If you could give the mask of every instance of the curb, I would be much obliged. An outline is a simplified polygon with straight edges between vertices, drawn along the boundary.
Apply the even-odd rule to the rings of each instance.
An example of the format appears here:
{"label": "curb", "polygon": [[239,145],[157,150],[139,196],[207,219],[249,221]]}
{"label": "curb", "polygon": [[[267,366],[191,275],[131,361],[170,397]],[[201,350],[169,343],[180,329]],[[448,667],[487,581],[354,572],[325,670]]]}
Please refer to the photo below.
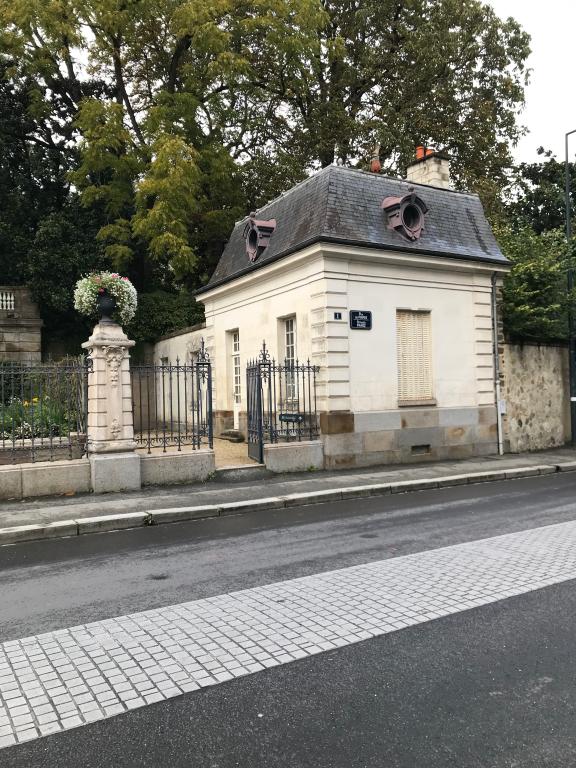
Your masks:
{"label": "curb", "polygon": [[0,529],[0,546],[30,541],[106,532],[216,517],[245,514],[252,511],[298,507],[327,502],[413,492],[463,485],[517,479],[564,472],[576,471],[576,461],[553,465],[538,465],[505,470],[498,470],[441,477],[334,489],[213,505],[157,509],[140,512],[57,521],[43,525],[24,525]]}

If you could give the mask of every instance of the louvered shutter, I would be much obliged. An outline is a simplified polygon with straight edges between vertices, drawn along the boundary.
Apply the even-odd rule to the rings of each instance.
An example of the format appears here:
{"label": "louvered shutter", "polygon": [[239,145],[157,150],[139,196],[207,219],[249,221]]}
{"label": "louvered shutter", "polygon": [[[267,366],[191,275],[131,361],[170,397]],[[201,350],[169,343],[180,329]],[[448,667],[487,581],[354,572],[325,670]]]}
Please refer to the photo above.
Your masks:
{"label": "louvered shutter", "polygon": [[414,403],[433,400],[432,358],[431,341],[431,316],[429,311],[419,311],[397,310],[397,350],[398,372],[398,399],[400,403]]}

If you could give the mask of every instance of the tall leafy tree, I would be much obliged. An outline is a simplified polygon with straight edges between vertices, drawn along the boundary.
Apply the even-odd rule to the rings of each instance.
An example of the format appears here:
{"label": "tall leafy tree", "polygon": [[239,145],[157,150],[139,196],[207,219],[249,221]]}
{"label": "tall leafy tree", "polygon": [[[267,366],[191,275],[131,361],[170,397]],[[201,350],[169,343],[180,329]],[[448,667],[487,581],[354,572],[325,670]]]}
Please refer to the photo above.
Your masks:
{"label": "tall leafy tree", "polygon": [[38,223],[45,214],[64,205],[67,195],[64,164],[59,152],[46,144],[34,135],[35,121],[30,117],[31,99],[25,85],[12,82],[5,77],[9,64],[0,60],[0,273],[2,282],[22,282],[28,275],[28,251]]}
{"label": "tall leafy tree", "polygon": [[[565,234],[566,215],[565,204],[565,164],[557,160],[553,153],[540,148],[541,161],[530,163],[521,163],[515,170],[513,181],[500,212],[497,230],[500,244],[512,263],[511,274],[506,278],[503,296],[503,313],[505,330],[510,338],[537,341],[555,341],[568,339],[568,314],[570,307],[576,312],[576,294],[569,295],[567,288],[567,275],[576,255],[575,242],[568,244]],[[576,163],[571,162],[568,167],[572,192],[570,202],[572,215],[576,204]]]}
{"label": "tall leafy tree", "polygon": [[196,288],[208,279],[235,219],[330,162],[364,166],[378,143],[385,172],[402,173],[417,143],[438,145],[452,154],[456,184],[479,190],[489,205],[497,196],[510,163],[509,146],[522,134],[516,118],[522,105],[528,37],[513,19],[502,20],[478,0],[103,0],[0,0],[0,55],[6,87],[22,99],[26,154],[35,147],[48,159],[64,193],[73,197],[78,191],[96,229],[96,251],[130,275],[141,290]]}
{"label": "tall leafy tree", "polygon": [[513,340],[524,340],[545,342],[566,340],[568,331],[567,319],[569,306],[576,302],[576,293],[569,294],[567,290],[567,270],[571,258],[563,232],[557,229],[538,234],[527,224],[499,225],[496,230],[497,237],[504,253],[512,261],[512,270],[505,280],[503,294],[503,317],[505,333]]}
{"label": "tall leafy tree", "polygon": [[[39,131],[66,145],[77,129],[83,136],[81,164],[74,178],[89,204],[98,199],[106,208],[109,228],[102,233],[112,257],[126,261],[142,241],[151,255],[171,266],[177,276],[193,273],[201,280],[206,271],[198,267],[198,245],[190,242],[191,229],[203,228],[203,213],[212,232],[220,210],[225,212],[216,239],[246,205],[289,185],[315,166],[336,162],[363,164],[377,142],[387,171],[403,169],[416,143],[436,144],[453,153],[456,181],[483,189],[499,184],[510,161],[508,146],[521,134],[515,118],[522,104],[528,37],[512,19],[503,21],[478,0],[148,0],[136,3],[119,0],[66,0],[47,4],[34,0],[0,0],[0,17],[5,23],[4,45],[19,62],[16,76],[32,78]],[[202,175],[215,168],[226,178],[227,200],[220,190],[212,201]],[[279,164],[281,175],[269,170]],[[242,180],[250,183],[242,195]],[[68,117],[79,112],[76,123]]]}
{"label": "tall leafy tree", "polygon": [[[518,164],[513,185],[505,208],[508,216],[526,223],[537,233],[558,229],[564,229],[566,224],[565,181],[565,161],[559,161],[551,151],[540,147],[538,153],[542,159],[538,162]],[[576,210],[576,162],[568,162],[571,214]]]}

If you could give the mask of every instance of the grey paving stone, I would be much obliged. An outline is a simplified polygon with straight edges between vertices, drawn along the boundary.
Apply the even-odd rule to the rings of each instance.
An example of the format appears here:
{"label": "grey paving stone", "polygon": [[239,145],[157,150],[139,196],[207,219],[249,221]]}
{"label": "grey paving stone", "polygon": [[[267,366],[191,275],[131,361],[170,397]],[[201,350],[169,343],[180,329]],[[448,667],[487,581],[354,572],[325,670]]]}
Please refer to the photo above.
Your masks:
{"label": "grey paving stone", "polygon": [[51,713],[47,713],[39,714],[35,717],[40,725],[49,723],[58,720],[58,716],[56,712],[52,711]]}
{"label": "grey paving stone", "polygon": [[118,705],[114,705],[109,707],[105,707],[105,712],[106,716],[111,716],[122,713],[126,711],[123,705],[119,704]]}
{"label": "grey paving stone", "polygon": [[38,732],[34,726],[33,728],[29,728],[24,730],[20,730],[16,731],[17,742],[22,743],[34,739],[38,737]]}
{"label": "grey paving stone", "polygon": [[62,730],[62,726],[56,721],[48,723],[39,725],[39,731],[41,736],[46,736],[58,732]]}
{"label": "grey paving stone", "polygon": [[[576,523],[563,523],[542,528],[361,565],[102,622],[95,622],[67,633],[53,633],[59,644],[48,663],[38,654],[42,679],[57,704],[63,729],[185,693],[351,643],[569,579],[576,578]],[[39,727],[53,723],[55,715],[32,680],[21,689],[8,687],[14,682],[5,675],[7,685],[0,687],[0,739],[14,738],[5,708],[21,713],[29,705]],[[26,658],[18,641],[0,645],[0,658],[21,666]],[[84,683],[78,683],[78,674],[66,673],[63,681],[51,670],[53,661],[63,671],[72,659],[83,659]],[[123,673],[99,647],[104,642],[117,662],[125,666]],[[18,722],[21,733],[32,732],[30,720]],[[27,641],[29,651],[47,638]],[[35,676],[34,661],[27,660],[30,675]],[[105,677],[116,687],[113,693]]]}
{"label": "grey paving stone", "polygon": [[13,725],[17,728],[22,726],[26,726],[33,722],[33,718],[31,714],[21,715],[12,718]]}

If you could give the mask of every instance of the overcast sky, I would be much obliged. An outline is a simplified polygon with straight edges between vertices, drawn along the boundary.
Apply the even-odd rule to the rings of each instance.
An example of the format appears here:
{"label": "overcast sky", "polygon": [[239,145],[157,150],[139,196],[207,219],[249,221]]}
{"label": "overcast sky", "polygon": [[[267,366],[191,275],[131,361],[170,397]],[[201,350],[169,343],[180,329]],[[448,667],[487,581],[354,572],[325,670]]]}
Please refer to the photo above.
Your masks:
{"label": "overcast sky", "polygon": [[[575,42],[576,20],[576,2],[572,0],[546,0],[542,3],[535,0],[487,0],[501,18],[513,16],[532,37],[532,53],[527,64],[532,68],[531,82],[526,91],[526,106],[520,121],[529,128],[529,133],[520,142],[514,153],[518,160],[532,161],[537,159],[536,150],[540,145],[553,150],[560,159],[564,157],[564,134],[576,127],[576,46]],[[570,153],[573,158],[576,154],[576,134],[570,139]]]}

